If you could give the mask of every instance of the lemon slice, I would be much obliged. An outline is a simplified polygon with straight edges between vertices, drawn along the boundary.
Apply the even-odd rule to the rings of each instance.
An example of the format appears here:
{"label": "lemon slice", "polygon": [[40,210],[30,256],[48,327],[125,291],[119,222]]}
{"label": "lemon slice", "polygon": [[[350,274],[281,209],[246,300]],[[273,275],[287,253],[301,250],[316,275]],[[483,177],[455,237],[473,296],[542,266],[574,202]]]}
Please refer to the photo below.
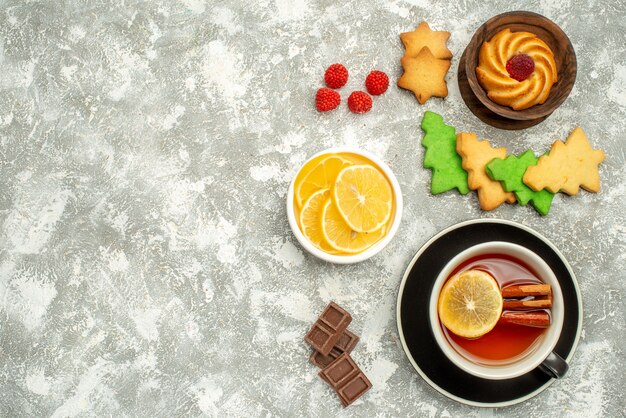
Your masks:
{"label": "lemon slice", "polygon": [[302,208],[305,201],[315,192],[321,189],[330,188],[342,168],[352,164],[351,162],[336,155],[331,154],[309,168],[305,166],[304,171],[298,175],[295,185],[295,197],[299,208]]}
{"label": "lemon slice", "polygon": [[372,233],[358,233],[351,229],[345,222],[330,197],[324,204],[321,227],[323,236],[328,244],[337,251],[353,254],[363,252],[382,238],[386,232],[386,226]]}
{"label": "lemon slice", "polygon": [[440,320],[449,331],[461,337],[472,339],[485,335],[495,327],[502,313],[503,299],[498,284],[494,278],[486,272],[478,270],[468,270],[455,275],[446,282],[441,291],[438,301],[438,311]]}
{"label": "lemon slice", "polygon": [[333,198],[338,211],[348,226],[354,231],[364,233],[370,233],[378,230],[389,221],[392,211],[393,192],[387,178],[377,169],[368,165],[354,165],[343,168],[338,174],[332,189]]}
{"label": "lemon slice", "polygon": [[339,252],[332,248],[326,241],[322,233],[322,229],[321,225],[322,219],[322,213],[325,202],[329,199],[330,193],[328,188],[315,192],[306,200],[300,213],[300,223],[301,229],[306,238],[317,247],[328,253],[335,254]]}

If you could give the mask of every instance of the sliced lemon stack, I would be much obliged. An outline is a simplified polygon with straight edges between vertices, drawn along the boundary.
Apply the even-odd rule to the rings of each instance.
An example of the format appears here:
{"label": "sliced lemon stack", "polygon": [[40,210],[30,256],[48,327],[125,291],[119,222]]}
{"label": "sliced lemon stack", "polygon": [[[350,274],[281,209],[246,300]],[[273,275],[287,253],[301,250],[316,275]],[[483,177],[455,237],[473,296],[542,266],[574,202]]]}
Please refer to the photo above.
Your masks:
{"label": "sliced lemon stack", "polygon": [[327,243],[322,231],[322,224],[321,220],[323,216],[323,212],[325,205],[329,200],[330,195],[328,187],[314,192],[305,202],[300,213],[300,223],[303,234],[317,247],[329,253],[336,253],[337,251]]}
{"label": "sliced lemon stack", "polygon": [[353,163],[337,155],[332,154],[324,158],[315,165],[306,170],[309,167],[304,167],[304,171],[298,177],[295,186],[295,198],[299,207],[302,208],[305,201],[309,197],[314,193],[322,189],[329,189],[332,185],[340,171]]}
{"label": "sliced lemon stack", "polygon": [[391,216],[393,193],[388,181],[378,170],[371,166],[365,165],[355,165],[343,169],[338,174],[332,190],[334,201],[341,216],[351,229],[357,232],[368,233],[378,231],[387,223]]}
{"label": "sliced lemon stack", "polygon": [[332,248],[341,252],[353,254],[364,251],[375,243],[385,235],[384,227],[378,230],[370,233],[360,233],[353,230],[345,221],[331,199],[327,199],[324,205],[321,226],[321,231],[326,243],[328,243]]}
{"label": "sliced lemon stack", "polygon": [[497,281],[489,274],[480,270],[467,270],[453,276],[445,284],[440,293],[438,301],[438,314],[442,323],[449,331],[464,338],[473,339],[483,336],[493,329],[501,316],[503,304],[503,299]]}
{"label": "sliced lemon stack", "polygon": [[315,246],[330,254],[355,254],[365,251],[385,236],[393,210],[393,193],[390,183],[381,171],[372,165],[360,163],[356,164],[346,156],[331,154],[309,167],[305,166],[295,182],[295,202],[301,209],[299,220],[302,232]]}

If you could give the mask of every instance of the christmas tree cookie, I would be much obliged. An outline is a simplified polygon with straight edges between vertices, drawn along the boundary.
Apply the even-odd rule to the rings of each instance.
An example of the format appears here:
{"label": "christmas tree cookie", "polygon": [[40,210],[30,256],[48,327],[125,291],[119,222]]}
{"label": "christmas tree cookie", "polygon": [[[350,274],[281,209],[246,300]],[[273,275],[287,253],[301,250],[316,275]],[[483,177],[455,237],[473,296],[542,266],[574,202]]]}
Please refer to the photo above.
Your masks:
{"label": "christmas tree cookie", "polygon": [[506,148],[493,148],[487,140],[479,141],[474,133],[459,133],[457,136],[457,152],[462,158],[462,166],[468,173],[468,184],[470,189],[477,191],[479,201],[481,209],[488,211],[493,210],[505,202],[512,203],[516,201],[515,195],[504,190],[500,182],[492,180],[487,174],[485,170],[485,165],[495,158],[504,158],[506,155]]}
{"label": "christmas tree cookie", "polygon": [[540,214],[545,216],[549,211],[554,194],[546,190],[534,191],[524,184],[522,179],[528,167],[533,166],[537,164],[538,159],[533,152],[529,150],[517,157],[512,154],[504,159],[498,158],[493,159],[486,165],[485,169],[488,175],[494,180],[500,181],[505,191],[514,193],[520,205],[524,206],[531,202],[532,205]]}
{"label": "christmas tree cookie", "polygon": [[600,188],[600,181],[598,166],[605,158],[604,152],[600,150],[593,150],[586,136],[581,128],[576,128],[569,137],[565,143],[557,140],[553,144],[548,155],[541,156],[536,165],[528,168],[523,178],[524,183],[536,191],[546,189],[554,193],[563,192],[569,195],[576,195],[580,187],[591,192],[598,192]]}
{"label": "christmas tree cookie", "polygon": [[456,150],[456,139],[455,128],[444,123],[442,116],[430,111],[426,111],[422,120],[421,126],[426,134],[422,140],[422,145],[426,148],[423,165],[424,167],[432,170],[431,187],[431,193],[435,195],[451,190],[455,188],[462,194],[466,195],[469,191],[467,179],[467,173],[462,166],[462,160]]}

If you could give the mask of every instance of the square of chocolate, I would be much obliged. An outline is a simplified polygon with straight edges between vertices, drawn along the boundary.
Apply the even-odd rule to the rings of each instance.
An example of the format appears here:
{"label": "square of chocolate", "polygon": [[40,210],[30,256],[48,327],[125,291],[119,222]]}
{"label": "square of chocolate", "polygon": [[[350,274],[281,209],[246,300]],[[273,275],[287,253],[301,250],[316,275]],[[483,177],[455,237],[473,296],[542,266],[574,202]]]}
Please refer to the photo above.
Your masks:
{"label": "square of chocolate", "polygon": [[335,348],[334,347],[328,355],[324,355],[315,350],[310,357],[310,362],[318,367],[322,369],[324,368],[338,357],[342,353]]}
{"label": "square of chocolate", "polygon": [[369,380],[362,371],[359,370],[359,374],[355,376],[349,381],[345,383],[342,387],[336,390],[344,407],[348,406],[351,404],[369,390],[373,386]]}
{"label": "square of chocolate", "polygon": [[340,399],[343,406],[348,406],[365,393],[372,387],[372,384],[348,353],[343,353],[320,372],[319,376],[334,389]]}
{"label": "square of chocolate", "polygon": [[319,373],[320,377],[326,381],[336,390],[342,386],[346,382],[350,380],[361,371],[351,357],[347,353],[343,353],[332,362]]}
{"label": "square of chocolate", "polygon": [[340,337],[336,343],[334,348],[341,352],[345,352],[350,353],[354,348],[357,344],[360,338],[355,334],[350,331],[351,330],[346,329]]}
{"label": "square of chocolate", "polygon": [[351,318],[350,314],[334,302],[331,301],[320,316],[320,319],[332,329],[337,330],[341,327],[346,320],[347,317]]}
{"label": "square of chocolate", "polygon": [[311,345],[317,351],[324,355],[328,355],[339,339],[347,328],[352,319],[350,314],[332,301],[325,309],[316,322],[312,327],[305,337],[305,341]]}
{"label": "square of chocolate", "polygon": [[335,332],[327,328],[322,324],[317,322],[312,325],[310,330],[305,337],[305,341],[315,348],[319,351],[319,347],[324,347],[333,336],[334,336]]}
{"label": "square of chocolate", "polygon": [[310,357],[310,362],[320,368],[324,368],[344,352],[351,353],[354,348],[359,341],[359,337],[347,329],[346,329],[329,353],[328,355],[324,355],[317,351],[313,352]]}

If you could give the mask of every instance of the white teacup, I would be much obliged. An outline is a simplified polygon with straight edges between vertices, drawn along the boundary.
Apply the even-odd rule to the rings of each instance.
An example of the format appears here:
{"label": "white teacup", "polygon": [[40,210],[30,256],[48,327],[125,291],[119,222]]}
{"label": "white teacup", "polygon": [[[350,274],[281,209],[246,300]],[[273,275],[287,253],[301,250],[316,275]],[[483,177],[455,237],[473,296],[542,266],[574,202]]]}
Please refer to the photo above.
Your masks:
{"label": "white teacup", "polygon": [[[481,378],[497,380],[512,378],[523,375],[539,367],[543,371],[555,378],[562,377],[568,369],[567,363],[553,351],[559,339],[564,321],[564,302],[559,282],[550,268],[543,259],[533,252],[519,245],[506,242],[493,241],[476,245],[463,251],[449,261],[439,274],[435,282],[430,298],[429,312],[431,328],[435,338],[440,348],[450,361],[466,372]],[[444,334],[438,315],[437,305],[440,292],[447,279],[455,268],[468,259],[486,254],[498,254],[513,257],[523,262],[535,272],[541,280],[552,287],[553,303],[551,310],[551,316],[552,322],[540,339],[528,352],[506,364],[497,364],[491,365],[479,364],[468,359],[455,350]]]}

